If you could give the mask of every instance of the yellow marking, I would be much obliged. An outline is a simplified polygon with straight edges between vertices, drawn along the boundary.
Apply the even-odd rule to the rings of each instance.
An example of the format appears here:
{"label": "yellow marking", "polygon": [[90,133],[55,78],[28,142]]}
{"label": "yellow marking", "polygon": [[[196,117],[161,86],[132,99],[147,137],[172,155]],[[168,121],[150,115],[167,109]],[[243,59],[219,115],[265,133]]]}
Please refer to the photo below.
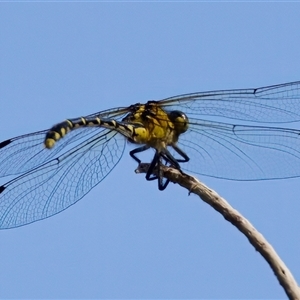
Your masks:
{"label": "yellow marking", "polygon": [[101,123],[101,121],[99,117],[97,117],[94,119],[98,122],[99,126]]}
{"label": "yellow marking", "polygon": [[60,139],[61,137],[61,136],[58,132],[54,132],[53,140],[54,139],[56,141]]}
{"label": "yellow marking", "polygon": [[133,133],[133,126],[131,125],[127,125],[125,126],[120,124],[119,127],[120,130],[125,131],[130,131],[130,133]]}
{"label": "yellow marking", "polygon": [[61,135],[59,133],[52,131],[51,131],[47,134],[50,135],[51,133],[52,137],[51,138],[47,138],[44,143],[46,148],[51,149],[55,144],[55,142],[61,138]]}
{"label": "yellow marking", "polygon": [[149,140],[149,132],[145,129],[147,128],[141,127],[137,127],[139,128],[131,128],[135,135],[133,138],[134,141],[138,143],[145,144],[147,144]]}
{"label": "yellow marking", "polygon": [[69,120],[67,119],[66,121],[68,124],[70,128],[70,129],[74,127],[73,123]]}
{"label": "yellow marking", "polygon": [[81,120],[84,125],[86,125],[86,119],[82,117],[81,116]]}
{"label": "yellow marking", "polygon": [[51,138],[47,138],[49,139],[46,139],[44,143],[46,148],[49,149],[50,149],[54,146],[55,142],[55,140]]}
{"label": "yellow marking", "polygon": [[61,137],[64,137],[66,133],[65,127],[64,129],[63,126],[60,130]]}
{"label": "yellow marking", "polygon": [[129,125],[123,126],[119,126],[125,131],[129,131],[132,136],[135,132],[135,127],[132,127],[134,126],[127,124]]}

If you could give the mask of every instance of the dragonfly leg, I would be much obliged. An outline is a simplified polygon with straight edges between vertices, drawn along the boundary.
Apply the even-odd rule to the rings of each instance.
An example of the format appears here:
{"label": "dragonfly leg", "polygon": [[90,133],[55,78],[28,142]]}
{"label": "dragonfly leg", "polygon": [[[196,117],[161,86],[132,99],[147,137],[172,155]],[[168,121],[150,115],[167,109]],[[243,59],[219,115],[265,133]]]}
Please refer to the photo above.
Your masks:
{"label": "dragonfly leg", "polygon": [[172,148],[184,159],[176,159],[177,162],[188,162],[190,159],[186,153],[182,150],[175,144],[173,146],[172,144]]}
{"label": "dragonfly leg", "polygon": [[141,163],[141,160],[134,154],[142,152],[149,149],[151,147],[147,145],[143,145],[145,146],[139,147],[130,151],[129,153],[130,155],[136,162]]}
{"label": "dragonfly leg", "polygon": [[[160,191],[164,190],[167,186],[169,182],[169,179],[164,179],[163,174],[162,167],[161,169],[162,162],[162,158],[164,158],[160,152],[156,151],[152,161],[146,174],[146,180],[150,181],[158,179],[158,187]],[[157,168],[158,175],[153,175],[155,167]]]}

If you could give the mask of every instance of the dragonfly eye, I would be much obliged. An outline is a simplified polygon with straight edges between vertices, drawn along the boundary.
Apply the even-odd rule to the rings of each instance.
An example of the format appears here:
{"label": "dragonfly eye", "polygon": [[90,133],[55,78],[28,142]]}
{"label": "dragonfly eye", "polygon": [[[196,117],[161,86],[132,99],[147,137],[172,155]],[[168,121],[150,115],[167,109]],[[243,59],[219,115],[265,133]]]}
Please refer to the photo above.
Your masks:
{"label": "dragonfly eye", "polygon": [[181,111],[174,110],[169,113],[168,114],[168,115],[170,119],[174,124],[175,125],[175,129],[179,135],[183,133],[186,132],[189,126],[189,121],[187,115]]}

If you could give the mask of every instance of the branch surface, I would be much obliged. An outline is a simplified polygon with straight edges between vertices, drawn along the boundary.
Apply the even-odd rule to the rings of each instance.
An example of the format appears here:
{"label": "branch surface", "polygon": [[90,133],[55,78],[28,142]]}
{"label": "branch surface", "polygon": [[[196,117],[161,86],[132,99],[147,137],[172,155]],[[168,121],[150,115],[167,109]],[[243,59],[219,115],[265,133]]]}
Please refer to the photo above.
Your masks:
{"label": "branch surface", "polygon": [[[240,231],[244,234],[256,250],[260,253],[270,266],[289,299],[300,300],[300,289],[292,274],[273,248],[264,237],[261,233],[259,233],[249,221],[235,209],[229,205],[227,201],[220,196],[213,190],[209,188],[194,177],[186,174],[179,170],[166,166],[162,166],[165,177],[174,183],[176,183],[187,189],[189,193],[193,193],[199,196],[202,200],[208,204],[221,214],[225,219],[231,223]],[[146,173],[150,165],[146,163],[141,163],[136,170],[136,173]]]}

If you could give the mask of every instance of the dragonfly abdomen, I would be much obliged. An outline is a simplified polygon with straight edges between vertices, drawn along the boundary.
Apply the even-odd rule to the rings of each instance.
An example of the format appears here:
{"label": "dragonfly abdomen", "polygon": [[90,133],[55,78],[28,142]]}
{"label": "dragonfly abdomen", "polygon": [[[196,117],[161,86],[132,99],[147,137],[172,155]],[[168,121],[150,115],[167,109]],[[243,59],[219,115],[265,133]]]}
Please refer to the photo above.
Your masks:
{"label": "dragonfly abdomen", "polygon": [[98,117],[93,118],[89,118],[79,117],[81,118],[69,119],[68,119],[64,121],[53,126],[47,133],[45,139],[44,144],[46,148],[51,149],[55,144],[58,141],[62,138],[69,132],[72,130],[83,127],[90,127],[108,125],[106,126],[116,128],[116,125],[114,121],[104,121],[102,120]]}
{"label": "dragonfly abdomen", "polygon": [[148,132],[142,124],[124,124],[123,122],[119,122],[115,120],[106,119],[102,119],[98,117],[88,118],[80,117],[82,118],[68,119],[55,125],[47,132],[44,143],[45,147],[49,149],[53,148],[56,142],[63,138],[67,133],[75,129],[86,127],[102,127],[117,131],[130,140],[135,143],[144,143],[148,141],[149,137]]}

